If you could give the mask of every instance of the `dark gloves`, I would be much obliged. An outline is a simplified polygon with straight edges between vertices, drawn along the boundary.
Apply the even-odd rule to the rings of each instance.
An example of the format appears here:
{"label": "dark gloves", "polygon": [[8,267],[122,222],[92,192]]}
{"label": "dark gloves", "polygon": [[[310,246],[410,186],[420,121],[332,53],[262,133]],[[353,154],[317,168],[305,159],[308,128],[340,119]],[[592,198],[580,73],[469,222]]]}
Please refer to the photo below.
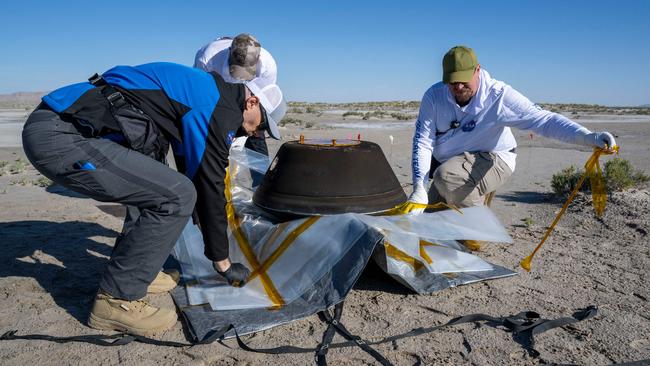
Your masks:
{"label": "dark gloves", "polygon": [[230,267],[226,271],[222,272],[219,271],[214,263],[213,264],[215,270],[226,279],[231,286],[236,287],[240,287],[244,285],[251,272],[247,267],[240,263],[232,263]]}

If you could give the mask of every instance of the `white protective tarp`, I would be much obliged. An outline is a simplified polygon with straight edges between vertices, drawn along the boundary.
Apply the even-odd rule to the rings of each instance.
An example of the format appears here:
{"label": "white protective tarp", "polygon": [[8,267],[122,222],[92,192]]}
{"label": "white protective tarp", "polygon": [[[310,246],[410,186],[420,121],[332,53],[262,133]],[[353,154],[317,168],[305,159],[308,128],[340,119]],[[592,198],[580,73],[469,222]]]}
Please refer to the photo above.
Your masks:
{"label": "white protective tarp", "polygon": [[[468,239],[497,242],[512,242],[510,237],[494,215],[486,206],[461,209],[462,214],[453,210],[448,210],[432,213],[391,216],[372,216],[361,214],[344,214],[300,219],[274,225],[252,202],[253,191],[251,174],[264,174],[269,164],[269,158],[237,145],[231,150],[229,171],[232,202],[240,222],[239,226],[255,257],[256,265],[250,262],[241,249],[241,244],[229,228],[230,259],[234,262],[239,262],[254,270],[273,256],[277,257],[265,272],[267,280],[265,285],[259,275],[241,288],[229,287],[215,272],[210,262],[203,254],[203,244],[200,232],[190,221],[184,231],[175,248],[175,256],[180,262],[187,287],[188,298],[191,305],[209,303],[214,310],[239,309],[278,306],[277,295],[285,303],[289,303],[298,297],[332,268],[367,230],[378,230],[385,238],[385,242],[419,262],[431,273],[444,273],[486,271],[492,269],[492,265],[467,251],[455,240]],[[388,273],[406,278],[415,276],[415,269],[402,259],[386,256]],[[269,282],[275,290],[276,297],[270,296]]]}

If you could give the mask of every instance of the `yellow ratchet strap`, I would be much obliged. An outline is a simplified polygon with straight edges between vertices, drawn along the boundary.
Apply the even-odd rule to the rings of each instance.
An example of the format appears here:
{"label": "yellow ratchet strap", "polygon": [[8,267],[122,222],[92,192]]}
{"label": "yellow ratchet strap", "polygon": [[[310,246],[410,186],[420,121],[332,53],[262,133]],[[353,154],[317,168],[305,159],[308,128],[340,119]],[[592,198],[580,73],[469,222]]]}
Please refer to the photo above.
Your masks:
{"label": "yellow ratchet strap", "polygon": [[532,259],[552,232],[557,223],[568,207],[583,184],[586,178],[589,177],[591,183],[593,204],[595,212],[600,217],[604,212],[606,204],[606,191],[603,174],[599,162],[600,155],[618,154],[619,150],[619,146],[615,146],[611,149],[605,149],[596,147],[585,165],[585,172],[580,179],[550,226],[542,239],[531,254],[525,258],[520,262],[520,266],[527,271],[531,271],[531,265]]}
{"label": "yellow ratchet strap", "polygon": [[444,208],[453,209],[462,215],[462,213],[457,207],[441,202],[436,203],[432,204],[423,204],[411,202],[408,201],[396,206],[382,214],[384,216],[389,216],[406,214],[411,212],[412,210],[421,208],[424,209],[430,208],[431,209]]}
{"label": "yellow ratchet strap", "polygon": [[230,167],[226,168],[225,187],[224,191],[227,203],[226,204],[227,220],[240,249],[252,267],[253,271],[259,273],[261,282],[267,295],[273,304],[271,307],[277,309],[286,303],[276,288],[269,276],[264,272],[259,272],[260,265],[241,227],[241,219],[236,216],[234,208],[232,204],[231,182]]}

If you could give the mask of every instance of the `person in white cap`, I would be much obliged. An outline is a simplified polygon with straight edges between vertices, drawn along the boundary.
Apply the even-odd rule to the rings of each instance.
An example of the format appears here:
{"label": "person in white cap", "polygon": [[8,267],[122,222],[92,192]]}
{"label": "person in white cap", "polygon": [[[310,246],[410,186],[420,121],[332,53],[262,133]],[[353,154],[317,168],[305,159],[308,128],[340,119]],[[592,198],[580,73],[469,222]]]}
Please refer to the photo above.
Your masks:
{"label": "person in white cap", "polygon": [[[277,80],[277,66],[273,57],[266,49],[262,48],[258,40],[250,34],[243,33],[233,37],[220,37],[199,49],[195,55],[194,67],[210,72],[215,72],[222,76],[225,81],[231,83],[240,83],[256,79],[256,83],[261,86],[276,84]],[[268,148],[263,136],[252,136],[247,139],[245,147],[268,156]],[[261,177],[254,176],[254,184],[259,182]]]}
{"label": "person in white cap", "polygon": [[201,69],[208,72],[213,71],[218,73],[223,77],[226,82],[235,83],[251,80],[255,78],[260,79],[260,85],[277,84],[277,66],[275,61],[271,54],[264,48],[260,44],[255,37],[249,34],[243,33],[233,38],[229,37],[221,37],[214,40],[197,51],[194,63],[194,67]]}
{"label": "person in white cap", "polygon": [[[516,142],[510,127],[534,131],[543,136],[574,144],[591,147],[612,148],[616,144],[613,135],[607,132],[593,132],[564,116],[542,109],[505,83],[494,79],[480,65],[473,50],[462,45],[448,50],[443,59],[443,81],[428,88],[422,99],[413,139],[412,159],[413,191],[409,198],[410,202],[425,204],[443,201],[461,207],[482,205],[486,195],[503,185],[515,170]],[[427,194],[426,186],[430,178],[433,182]]]}

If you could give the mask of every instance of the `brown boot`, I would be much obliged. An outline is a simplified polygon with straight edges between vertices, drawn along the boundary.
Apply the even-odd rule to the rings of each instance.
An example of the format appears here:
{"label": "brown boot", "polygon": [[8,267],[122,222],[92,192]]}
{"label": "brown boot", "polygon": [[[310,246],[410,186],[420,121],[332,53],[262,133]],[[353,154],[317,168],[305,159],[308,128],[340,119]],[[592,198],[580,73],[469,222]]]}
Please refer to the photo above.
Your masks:
{"label": "brown boot", "polygon": [[96,297],[94,304],[89,316],[88,325],[93,328],[103,330],[115,330],[137,335],[148,336],[163,332],[173,326],[177,320],[177,316],[174,309],[156,308],[141,300],[137,300],[131,301],[118,299],[106,294],[100,292]]}
{"label": "brown boot", "polygon": [[171,269],[163,272],[159,272],[157,276],[149,286],[147,289],[147,294],[155,294],[168,292],[175,288],[179,281],[180,277],[180,273],[176,270]]}

